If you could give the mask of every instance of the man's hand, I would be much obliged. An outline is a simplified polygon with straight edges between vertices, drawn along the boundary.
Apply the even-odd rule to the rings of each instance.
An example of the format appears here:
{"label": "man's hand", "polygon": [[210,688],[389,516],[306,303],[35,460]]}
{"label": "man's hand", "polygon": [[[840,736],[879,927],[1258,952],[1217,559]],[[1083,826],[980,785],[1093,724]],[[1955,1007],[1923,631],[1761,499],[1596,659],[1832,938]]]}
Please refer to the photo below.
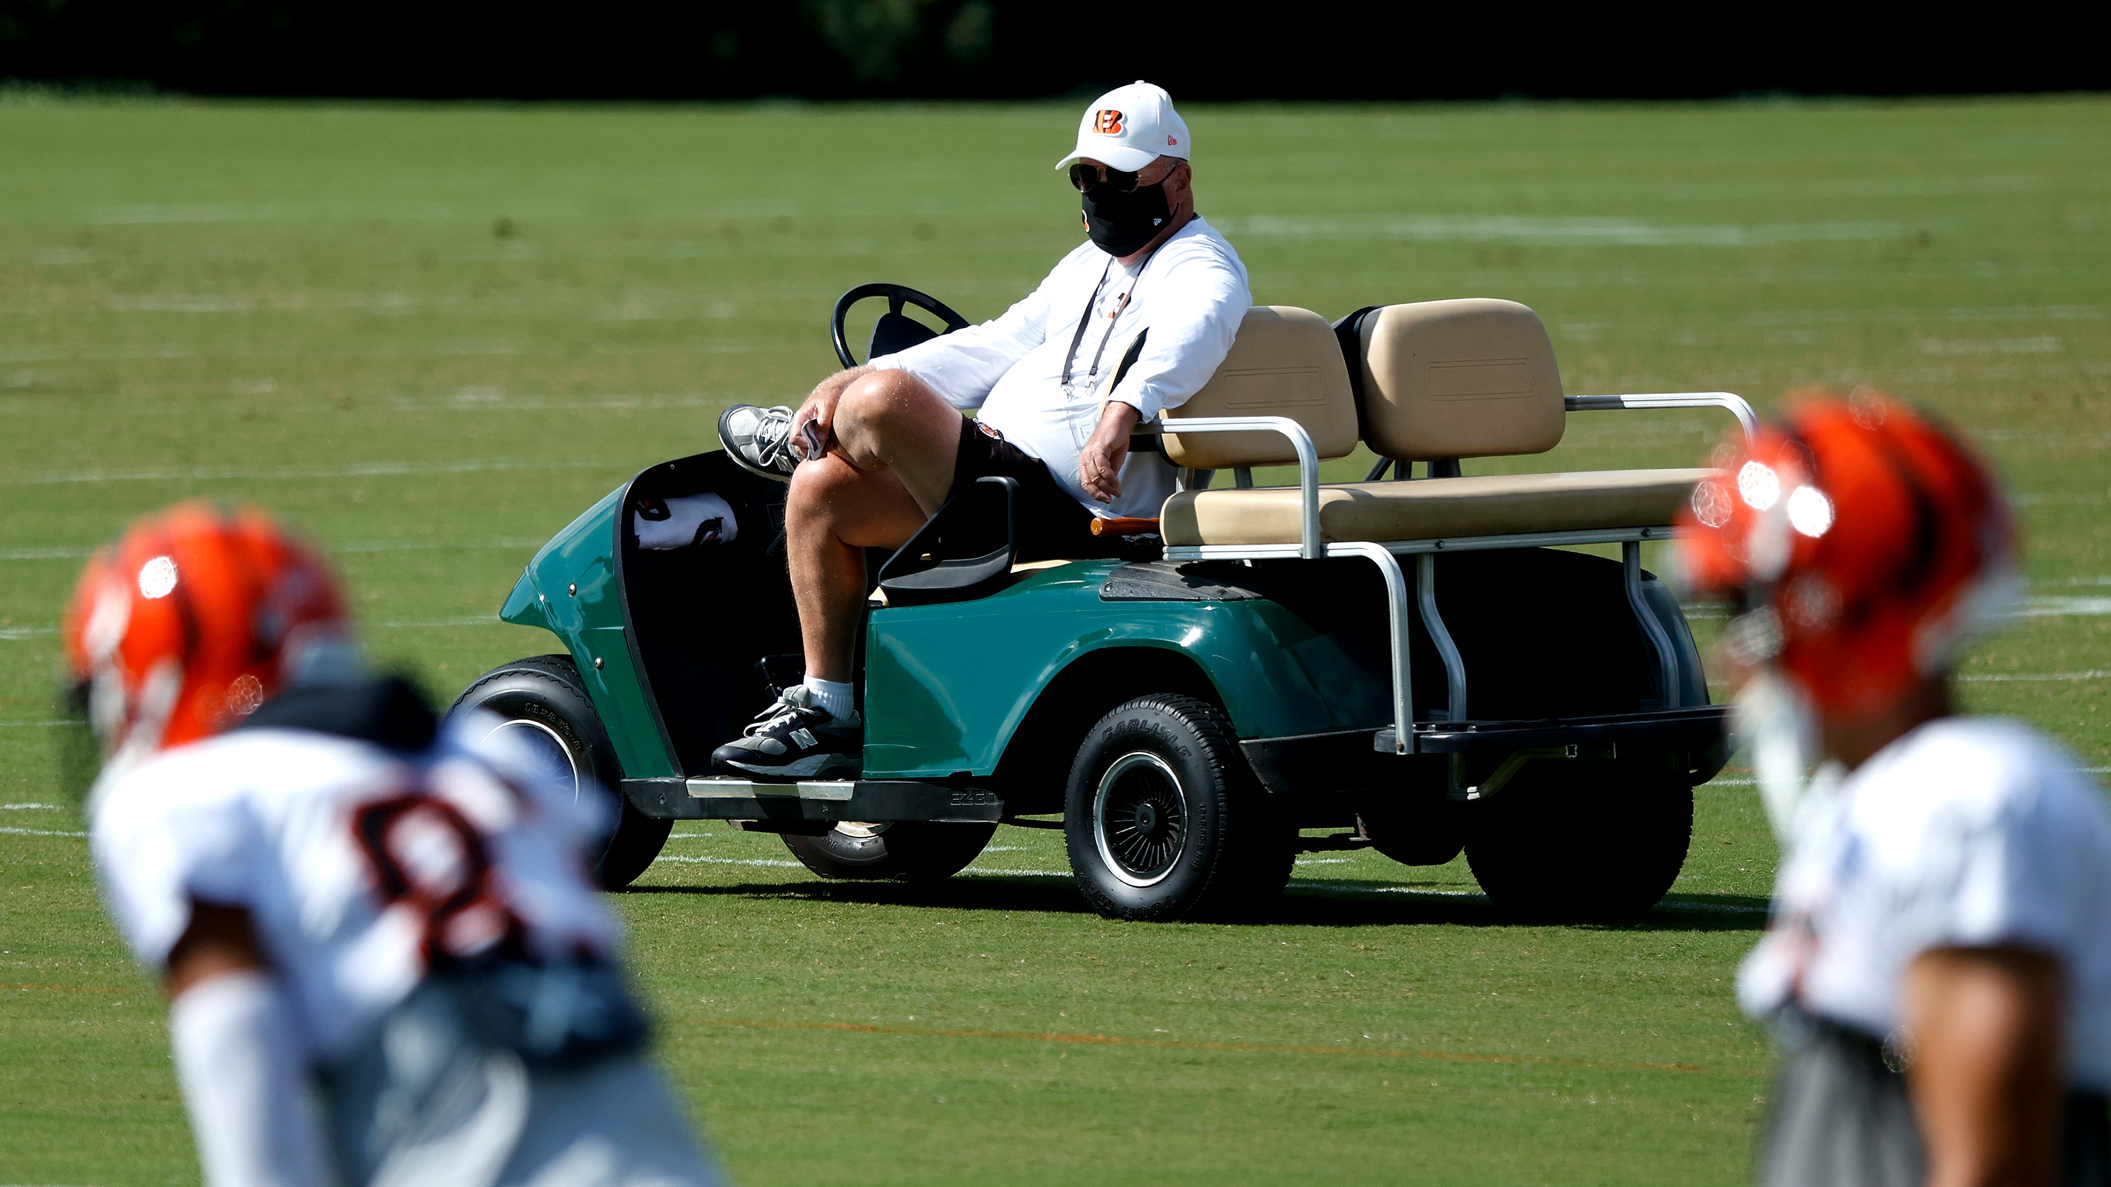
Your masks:
{"label": "man's hand", "polygon": [[1120,495],[1119,472],[1129,450],[1129,437],[1140,419],[1140,412],[1132,405],[1112,400],[1106,406],[1094,434],[1081,451],[1079,465],[1079,482],[1098,502],[1109,503]]}
{"label": "man's hand", "polygon": [[837,404],[843,392],[854,381],[871,371],[869,364],[860,366],[835,373],[816,386],[794,415],[791,430],[791,447],[803,458],[809,460],[820,455],[807,452],[803,430],[809,422],[813,422],[824,452],[833,439],[833,419]]}

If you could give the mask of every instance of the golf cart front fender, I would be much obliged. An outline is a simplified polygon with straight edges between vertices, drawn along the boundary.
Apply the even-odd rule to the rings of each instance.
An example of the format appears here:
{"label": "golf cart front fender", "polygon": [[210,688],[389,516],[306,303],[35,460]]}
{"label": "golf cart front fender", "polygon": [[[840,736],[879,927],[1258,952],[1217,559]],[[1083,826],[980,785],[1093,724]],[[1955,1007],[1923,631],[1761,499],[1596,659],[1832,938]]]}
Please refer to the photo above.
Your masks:
{"label": "golf cart front fender", "polygon": [[[1085,562],[1043,572],[990,597],[970,602],[879,609],[873,613],[867,635],[866,778],[932,778],[992,775],[1028,713],[1065,671],[1099,652],[1149,649],[1180,656],[1206,677],[1241,738],[1299,735],[1378,725],[1384,721],[1389,686],[1342,643],[1274,602],[1102,601],[1099,588],[1115,564]],[[1118,678],[1125,665],[1118,660],[1094,669],[1094,679]],[[1125,697],[1164,689],[1115,689]],[[1047,757],[1067,766],[1069,753]]]}
{"label": "golf cart front fender", "polygon": [[545,629],[557,636],[571,655],[627,779],[678,776],[638,670],[626,631],[624,605],[616,561],[618,516],[631,485],[627,482],[588,509],[537,551],[503,605],[499,617],[508,623]]}

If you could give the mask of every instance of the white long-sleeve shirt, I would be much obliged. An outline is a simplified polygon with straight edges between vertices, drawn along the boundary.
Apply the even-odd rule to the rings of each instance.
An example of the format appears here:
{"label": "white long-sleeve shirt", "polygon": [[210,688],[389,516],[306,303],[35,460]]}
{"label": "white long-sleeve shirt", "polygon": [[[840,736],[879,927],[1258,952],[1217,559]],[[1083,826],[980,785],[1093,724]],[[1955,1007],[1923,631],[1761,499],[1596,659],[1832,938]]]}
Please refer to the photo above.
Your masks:
{"label": "white long-sleeve shirt", "polygon": [[[1088,240],[1064,257],[1033,292],[996,318],[872,360],[874,368],[907,370],[961,410],[980,408],[979,420],[1046,465],[1057,483],[1096,515],[1155,517],[1173,490],[1175,469],[1159,454],[1130,454],[1119,473],[1122,495],[1110,504],[1098,504],[1079,482],[1079,454],[1100,420],[1100,378],[1118,366],[1124,346],[1138,330],[1148,328],[1142,353],[1107,398],[1132,405],[1146,422],[1183,403],[1210,379],[1229,351],[1251,300],[1246,269],[1230,242],[1198,215],[1137,267],[1122,266]],[[1067,358],[1071,368],[1070,389],[1061,384]],[[1089,322],[1079,337],[1080,318]]]}

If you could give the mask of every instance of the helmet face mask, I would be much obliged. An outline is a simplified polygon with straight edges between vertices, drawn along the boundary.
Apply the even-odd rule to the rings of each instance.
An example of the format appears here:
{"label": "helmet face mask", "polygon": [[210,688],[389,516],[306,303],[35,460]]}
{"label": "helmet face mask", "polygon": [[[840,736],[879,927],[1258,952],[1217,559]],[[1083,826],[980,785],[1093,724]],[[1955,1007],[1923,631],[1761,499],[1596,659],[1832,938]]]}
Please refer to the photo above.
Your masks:
{"label": "helmet face mask", "polygon": [[349,650],[349,629],[336,579],[313,551],[261,513],[188,502],[144,518],[85,566],[64,620],[66,655],[75,686],[85,688],[88,716],[105,754],[120,764],[219,732],[237,723],[286,686],[321,650]]}

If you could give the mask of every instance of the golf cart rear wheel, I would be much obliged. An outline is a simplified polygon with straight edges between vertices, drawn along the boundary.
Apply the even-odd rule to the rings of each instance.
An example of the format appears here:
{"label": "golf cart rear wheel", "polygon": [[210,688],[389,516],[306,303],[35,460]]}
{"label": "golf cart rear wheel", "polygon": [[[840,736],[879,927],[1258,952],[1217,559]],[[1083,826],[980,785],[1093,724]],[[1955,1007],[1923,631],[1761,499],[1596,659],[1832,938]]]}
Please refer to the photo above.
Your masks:
{"label": "golf cart rear wheel", "polygon": [[537,757],[553,779],[577,796],[594,796],[602,803],[610,830],[592,842],[593,873],[605,890],[625,887],[651,864],[668,836],[673,821],[644,816],[618,793],[623,772],[571,657],[548,655],[512,661],[480,677],[454,702],[453,713],[479,707],[502,719],[491,732],[506,732]]}
{"label": "golf cart rear wheel", "polygon": [[841,822],[822,835],[783,834],[787,847],[809,870],[825,878],[933,882],[950,877],[975,859],[993,836],[996,824],[920,822],[864,823]]}
{"label": "golf cart rear wheel", "polygon": [[1082,894],[1093,908],[1107,917],[1137,920],[1243,916],[1279,894],[1289,878],[1293,834],[1286,821],[1268,810],[1264,794],[1236,746],[1230,722],[1216,706],[1189,696],[1160,694],[1133,699],[1101,719],[1086,737],[1071,772],[1066,795],[1065,830],[1069,858]]}
{"label": "golf cart rear wheel", "polygon": [[1536,760],[1527,764],[1496,797],[1475,805],[1466,852],[1475,877],[1496,907],[1519,917],[1552,920],[1613,918],[1646,912],[1668,891],[1681,869],[1690,843],[1693,799],[1688,774],[1666,754],[1609,760]]}

